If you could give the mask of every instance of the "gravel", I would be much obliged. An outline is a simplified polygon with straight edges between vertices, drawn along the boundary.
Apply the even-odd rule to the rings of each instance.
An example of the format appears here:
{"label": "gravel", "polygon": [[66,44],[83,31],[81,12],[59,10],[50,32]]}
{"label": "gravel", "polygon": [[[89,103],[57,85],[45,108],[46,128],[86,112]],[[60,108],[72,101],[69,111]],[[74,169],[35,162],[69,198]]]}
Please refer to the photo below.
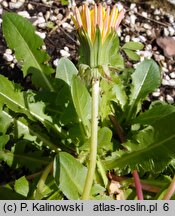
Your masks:
{"label": "gravel", "polygon": [[[156,38],[166,36],[175,37],[175,18],[172,14],[167,13],[161,8],[157,8],[153,5],[149,5],[145,3],[139,4],[133,3],[129,3],[129,1],[122,1],[127,11],[121,27],[118,30],[119,37],[122,45],[126,42],[133,41],[142,43],[145,45],[143,50],[137,52],[141,57],[141,62],[146,58],[152,58],[156,60],[160,66],[162,71],[162,83],[159,89],[158,89],[149,97],[154,100],[164,100],[173,105],[175,98],[175,61],[174,57],[169,58],[164,55],[163,51],[156,43]],[[69,8],[71,9],[75,2],[73,1],[69,1],[69,7],[61,6],[60,1],[52,0],[54,1],[46,0],[29,1],[21,0],[0,0],[0,26],[2,21],[1,14],[7,11],[12,11],[17,13],[31,21],[36,28],[36,32],[41,38],[45,40],[46,45],[45,49],[50,53],[52,66],[56,67],[58,60],[62,57],[69,57],[73,62],[77,63],[77,40],[75,30],[69,14]],[[10,71],[10,68],[18,67],[12,51],[6,47],[4,40],[2,38],[2,34],[0,30],[0,55],[3,59],[3,66],[5,65]],[[136,66],[135,62],[126,59],[126,64]],[[109,4],[114,3],[114,0],[105,0]],[[86,2],[92,4],[94,0],[86,0]],[[75,1],[78,4],[82,1]]]}

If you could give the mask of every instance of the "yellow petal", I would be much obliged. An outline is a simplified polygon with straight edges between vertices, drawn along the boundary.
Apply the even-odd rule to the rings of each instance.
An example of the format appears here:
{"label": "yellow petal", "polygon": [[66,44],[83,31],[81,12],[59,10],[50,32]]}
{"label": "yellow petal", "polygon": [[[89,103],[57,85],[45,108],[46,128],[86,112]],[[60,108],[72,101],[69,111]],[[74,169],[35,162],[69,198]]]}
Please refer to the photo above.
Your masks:
{"label": "yellow petal", "polygon": [[110,10],[110,6],[108,6],[106,12],[104,20],[103,32],[102,37],[104,39],[108,31],[109,21]]}
{"label": "yellow petal", "polygon": [[113,28],[115,24],[115,20],[116,10],[116,5],[114,5],[114,6],[111,13],[110,18],[110,28]]}

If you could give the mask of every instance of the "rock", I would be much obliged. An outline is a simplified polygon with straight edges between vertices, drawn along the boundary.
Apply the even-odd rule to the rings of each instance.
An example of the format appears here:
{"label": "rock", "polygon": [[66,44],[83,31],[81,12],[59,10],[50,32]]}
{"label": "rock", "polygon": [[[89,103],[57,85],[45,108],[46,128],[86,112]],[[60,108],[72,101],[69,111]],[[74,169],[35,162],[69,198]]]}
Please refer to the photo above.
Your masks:
{"label": "rock", "polygon": [[173,104],[174,102],[174,100],[172,96],[168,95],[166,95],[166,99],[168,103]]}
{"label": "rock", "polygon": [[57,67],[59,59],[58,58],[53,61],[53,65]]}
{"label": "rock", "polygon": [[26,11],[21,11],[17,13],[25,18],[30,19],[31,18],[29,13]]}
{"label": "rock", "polygon": [[165,80],[167,79],[162,79],[162,85],[165,86],[169,86],[169,81]]}
{"label": "rock", "polygon": [[133,10],[136,6],[135,2],[134,4],[133,2],[130,6],[130,9]]}
{"label": "rock", "polygon": [[172,36],[175,34],[175,29],[173,27],[169,26],[168,29],[171,37]]}
{"label": "rock", "polygon": [[61,56],[65,57],[69,57],[70,56],[70,52],[69,54],[66,50],[61,49],[63,50],[60,50],[60,52]]}
{"label": "rock", "polygon": [[60,12],[57,16],[58,21],[59,20],[62,20],[63,18],[63,16]]}
{"label": "rock", "polygon": [[169,76],[173,79],[175,79],[175,72],[171,72]]}
{"label": "rock", "polygon": [[140,40],[140,41],[145,42],[147,41],[146,37],[145,37],[141,35],[139,36]]}
{"label": "rock", "polygon": [[53,15],[51,15],[50,18],[51,21],[56,21],[57,19],[57,17]]}
{"label": "rock", "polygon": [[147,24],[149,23],[144,23],[143,26],[146,30],[147,29],[151,30],[152,29],[151,25]]}
{"label": "rock", "polygon": [[143,17],[147,18],[148,16],[147,12],[143,11],[142,14]]}
{"label": "rock", "polygon": [[46,35],[46,33],[44,32],[35,31],[35,32],[40,38],[45,39]]}
{"label": "rock", "polygon": [[9,62],[12,62],[14,57],[10,54],[6,53],[4,53],[3,56],[4,59]]}
{"label": "rock", "polygon": [[66,45],[64,48],[65,51],[69,52],[69,49]]}
{"label": "rock", "polygon": [[148,36],[152,36],[152,31],[151,30],[147,30],[146,33]]}
{"label": "rock", "polygon": [[167,28],[164,28],[164,36],[169,36],[169,32]]}
{"label": "rock", "polygon": [[70,32],[74,29],[69,23],[65,22],[62,24],[63,29],[64,28],[65,29],[69,32]]}
{"label": "rock", "polygon": [[48,20],[50,19],[50,15],[51,15],[50,11],[47,11],[45,15],[45,19]]}
{"label": "rock", "polygon": [[12,54],[12,50],[11,49],[7,49],[6,48],[5,53],[11,55]]}
{"label": "rock", "polygon": [[137,18],[133,13],[130,17],[130,23],[131,25],[135,25],[135,22]]}
{"label": "rock", "polygon": [[140,38],[133,38],[131,39],[135,42],[140,42]]}
{"label": "rock", "polygon": [[154,15],[160,15],[161,13],[162,12],[158,9],[157,8],[154,12]]}
{"label": "rock", "polygon": [[19,9],[22,5],[23,7],[24,2],[15,2],[17,3],[10,2],[9,4],[9,8],[12,9]]}
{"label": "rock", "polygon": [[3,1],[2,4],[3,7],[8,8],[8,2],[7,1]]}
{"label": "rock", "polygon": [[175,80],[171,79],[169,81],[169,86],[174,87],[175,89]]}
{"label": "rock", "polygon": [[153,97],[159,97],[161,95],[160,90],[152,93]]}
{"label": "rock", "polygon": [[130,40],[130,35],[126,35],[125,40],[125,42],[129,42]]}
{"label": "rock", "polygon": [[33,5],[29,3],[27,6],[28,10],[34,10],[34,9]]}

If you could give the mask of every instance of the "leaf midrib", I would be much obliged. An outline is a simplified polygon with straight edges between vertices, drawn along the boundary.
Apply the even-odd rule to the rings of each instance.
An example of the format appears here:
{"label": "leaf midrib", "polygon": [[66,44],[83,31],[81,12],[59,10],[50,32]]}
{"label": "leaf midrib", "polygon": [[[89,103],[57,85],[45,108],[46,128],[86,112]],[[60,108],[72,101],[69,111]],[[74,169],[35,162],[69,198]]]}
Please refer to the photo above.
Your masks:
{"label": "leaf midrib", "polygon": [[[134,158],[138,157],[141,153],[145,152],[150,151],[153,149],[157,148],[157,147],[162,145],[164,143],[174,138],[175,138],[175,134],[173,134],[173,135],[165,139],[160,142],[159,142],[156,144],[152,144],[152,143],[148,146],[144,148],[141,150],[135,151],[130,154],[126,154],[122,155],[126,158],[122,159],[122,156],[110,162],[110,164],[114,163],[118,164],[117,165],[121,163],[122,164],[126,161],[130,160],[132,161],[133,156]],[[109,163],[110,159],[109,161],[104,161],[104,164],[106,167],[105,163]],[[109,165],[106,166],[108,167],[106,168],[111,169],[111,167],[108,168]],[[121,165],[120,165],[116,167],[121,167]],[[113,166],[112,168],[114,168]]]}
{"label": "leaf midrib", "polygon": [[150,68],[152,64],[153,63],[151,63],[147,70],[147,71],[144,76],[142,80],[142,81],[139,86],[140,86],[137,92],[139,92],[135,95],[137,96],[132,99],[135,100],[137,99],[138,101],[138,97],[140,93],[144,83],[148,75]]}
{"label": "leaf midrib", "polygon": [[18,103],[14,100],[5,94],[0,91],[0,95],[4,98],[9,101],[16,106],[19,107],[24,110],[28,113],[42,122],[44,122],[44,119],[39,116],[35,113],[30,111],[27,109],[25,109],[27,108]]}
{"label": "leaf midrib", "polygon": [[27,43],[26,43],[24,39],[14,24],[11,20],[12,19],[8,19],[11,23],[13,27],[13,29],[15,29],[19,36],[24,41],[23,45],[24,45],[31,55],[33,60],[34,60],[35,63],[36,61],[37,69],[39,69],[40,73],[49,89],[52,91],[54,90],[52,86],[45,75],[43,70],[42,68],[35,57],[35,56],[32,51],[29,47]]}

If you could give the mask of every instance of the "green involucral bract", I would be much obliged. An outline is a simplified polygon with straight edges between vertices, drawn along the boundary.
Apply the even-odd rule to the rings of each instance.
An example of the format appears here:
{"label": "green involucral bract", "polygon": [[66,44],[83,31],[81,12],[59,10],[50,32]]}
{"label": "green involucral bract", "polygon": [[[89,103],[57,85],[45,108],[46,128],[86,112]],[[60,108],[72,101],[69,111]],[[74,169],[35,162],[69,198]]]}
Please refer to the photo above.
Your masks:
{"label": "green involucral bract", "polygon": [[78,31],[78,35],[80,43],[80,58],[79,63],[88,65],[92,68],[96,68],[102,65],[108,65],[115,66],[115,63],[114,58],[115,60],[115,57],[117,62],[119,47],[119,41],[118,36],[115,30],[111,30],[111,31],[104,42],[103,44],[102,39],[101,33],[99,28],[97,26],[94,42],[91,41],[88,35],[83,29],[79,29]]}

